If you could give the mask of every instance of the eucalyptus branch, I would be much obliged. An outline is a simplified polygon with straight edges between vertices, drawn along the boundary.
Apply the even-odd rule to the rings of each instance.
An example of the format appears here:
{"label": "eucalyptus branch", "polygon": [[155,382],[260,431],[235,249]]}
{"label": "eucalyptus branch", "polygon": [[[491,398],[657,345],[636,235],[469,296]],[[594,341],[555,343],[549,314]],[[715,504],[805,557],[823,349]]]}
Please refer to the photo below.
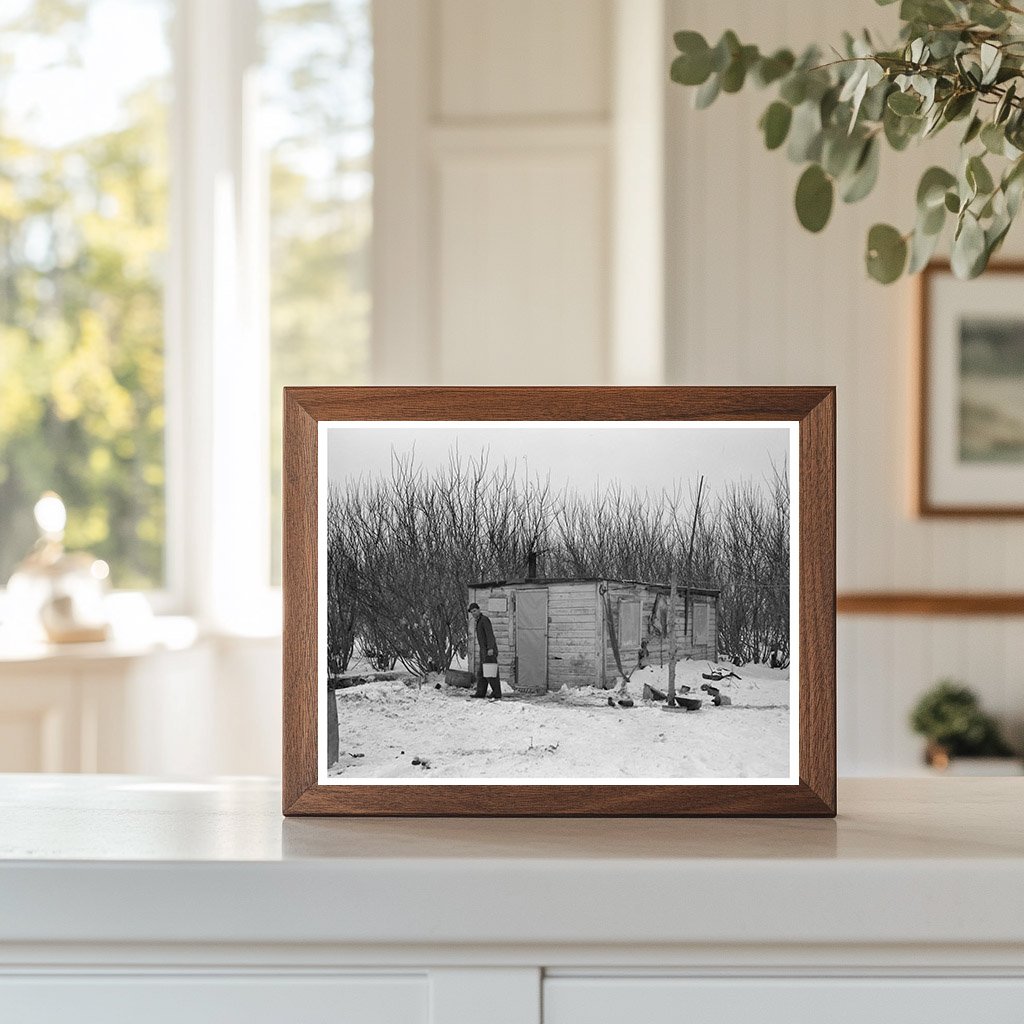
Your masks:
{"label": "eucalyptus branch", "polygon": [[[965,126],[957,168],[932,167],[923,175],[917,190],[914,228],[906,232],[878,223],[869,231],[866,258],[867,273],[884,284],[920,270],[930,261],[949,219],[954,221],[952,265],[959,277],[972,277],[982,273],[1020,210],[1024,187],[1024,26],[1013,17],[1024,17],[1024,10],[1007,0],[901,0],[899,44],[890,50],[877,48],[866,33],[859,39],[847,34],[842,48],[831,48],[837,59],[824,62],[815,47],[798,58],[788,49],[765,55],[727,30],[713,47],[699,33],[684,31],[674,37],[680,55],[672,62],[671,78],[682,85],[697,87],[696,106],[706,109],[723,93],[739,92],[749,81],[777,92],[758,122],[768,150],[784,147],[790,160],[805,167],[796,187],[795,206],[799,222],[812,233],[822,230],[830,219],[837,193],[845,203],[859,202],[873,190],[879,176],[879,151],[883,142],[899,152],[959,121]],[[885,7],[895,0],[875,0]]]}

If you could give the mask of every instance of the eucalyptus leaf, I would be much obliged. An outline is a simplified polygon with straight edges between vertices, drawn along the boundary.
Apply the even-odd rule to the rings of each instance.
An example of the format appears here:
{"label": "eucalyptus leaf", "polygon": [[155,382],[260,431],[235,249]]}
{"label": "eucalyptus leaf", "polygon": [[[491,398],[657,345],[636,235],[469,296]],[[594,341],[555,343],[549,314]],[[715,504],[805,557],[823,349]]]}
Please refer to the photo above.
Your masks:
{"label": "eucalyptus leaf", "polygon": [[730,29],[723,33],[711,54],[711,71],[721,74],[732,64],[735,55],[741,50],[741,44],[735,33]]}
{"label": "eucalyptus leaf", "polygon": [[993,119],[998,125],[1007,120],[1013,109],[1013,104],[1016,94],[1016,82],[1009,84],[999,101],[996,107]]}
{"label": "eucalyptus leaf", "polygon": [[694,103],[696,109],[705,109],[711,105],[720,93],[721,87],[719,74],[713,73],[705,83],[699,87],[695,94]]}
{"label": "eucalyptus leaf", "polygon": [[911,77],[911,85],[923,100],[922,112],[927,112],[931,109],[935,101],[935,96],[936,84],[935,79],[919,74],[917,74]]}
{"label": "eucalyptus leaf", "polygon": [[897,229],[887,224],[876,224],[869,230],[867,242],[866,264],[869,275],[875,280],[883,284],[891,283],[900,277],[907,261],[907,246],[906,241]]}
{"label": "eucalyptus leaf", "polygon": [[1004,186],[1004,193],[1006,197],[1007,205],[1007,213],[1011,222],[1017,215],[1020,209],[1022,197],[1024,199],[1024,177],[1019,176]]}
{"label": "eucalyptus leaf", "polygon": [[915,274],[921,271],[930,261],[936,249],[942,232],[927,233],[919,228],[914,231],[911,239],[909,261],[907,268],[908,273]]}
{"label": "eucalyptus leaf", "polygon": [[834,87],[827,91],[819,102],[819,109],[821,121],[823,125],[827,124],[834,120],[839,121],[839,115],[837,111],[839,101],[840,89]]}
{"label": "eucalyptus leaf", "polygon": [[864,144],[857,164],[851,177],[844,187],[842,193],[842,198],[845,203],[855,203],[866,197],[874,187],[877,181],[880,165],[879,152],[880,148],[877,137],[871,137]]}
{"label": "eucalyptus leaf", "polygon": [[992,192],[994,188],[994,183],[991,175],[980,156],[973,156],[968,161],[966,171],[967,179],[974,189],[976,194],[986,195]]}
{"label": "eucalyptus leaf", "polygon": [[885,111],[887,98],[893,90],[892,83],[883,77],[875,84],[870,86],[863,100],[859,114],[859,119],[862,123],[867,121],[876,122],[881,120]]}
{"label": "eucalyptus leaf", "polygon": [[759,58],[757,47],[743,46],[734,55],[732,62],[721,74],[721,87],[723,92],[730,93],[738,92],[743,86],[748,72]]}
{"label": "eucalyptus leaf", "polygon": [[982,120],[975,115],[970,122],[961,142],[961,146],[966,146],[978,136],[983,126]]}
{"label": "eucalyptus leaf", "polygon": [[807,97],[807,73],[802,71],[795,71],[786,77],[782,82],[779,93],[781,99],[794,107],[804,102]]}
{"label": "eucalyptus leaf", "polygon": [[966,280],[977,275],[976,267],[984,262],[986,251],[985,233],[979,222],[968,210],[963,215],[957,232],[954,238],[951,255],[951,266],[954,273],[958,278]]}
{"label": "eucalyptus leaf", "polygon": [[957,11],[941,0],[902,0],[900,16],[905,20],[922,22],[927,25],[942,25],[957,18]]}
{"label": "eucalyptus leaf", "polygon": [[753,70],[753,78],[760,86],[765,87],[782,78],[790,72],[795,64],[795,58],[792,52],[782,48],[770,56],[762,57]]}
{"label": "eucalyptus leaf", "polygon": [[1018,214],[1021,204],[1021,200],[1024,195],[1024,157],[1017,159],[1004,174],[1001,183],[1001,188],[1006,198],[1008,213],[1012,220]]}
{"label": "eucalyptus leaf", "polygon": [[915,114],[920,108],[920,98],[910,93],[895,91],[888,96],[888,106],[893,113],[902,116]]}
{"label": "eucalyptus leaf", "polygon": [[916,117],[900,117],[887,109],[883,116],[883,127],[886,140],[895,151],[902,151],[922,128],[924,118]]}
{"label": "eucalyptus leaf", "polygon": [[925,210],[919,210],[917,228],[922,233],[930,236],[940,234],[945,224],[947,210],[945,202]]}
{"label": "eucalyptus leaf", "polygon": [[944,168],[933,166],[926,170],[919,182],[916,199],[919,210],[926,212],[934,207],[943,205],[947,190],[958,182],[956,177]]}
{"label": "eucalyptus leaf", "polygon": [[979,54],[982,72],[981,85],[986,86],[994,83],[1002,63],[1002,49],[987,40],[981,45]]}
{"label": "eucalyptus leaf", "polygon": [[702,56],[680,55],[673,60],[670,69],[670,76],[673,81],[685,85],[699,85],[704,83],[711,73],[711,68],[709,52],[705,51]]}
{"label": "eucalyptus leaf", "polygon": [[788,138],[787,153],[790,160],[796,163],[818,159],[821,153],[822,143],[822,126],[818,104],[812,101],[806,101],[794,110]]}
{"label": "eucalyptus leaf", "polygon": [[1008,20],[1005,14],[987,2],[975,2],[970,4],[968,15],[971,21],[990,29],[999,30],[1006,27]]}
{"label": "eucalyptus leaf", "polygon": [[989,227],[985,229],[985,258],[984,265],[976,268],[976,274],[982,272],[993,254],[1001,247],[1013,219],[1005,212],[996,217]]}
{"label": "eucalyptus leaf", "polygon": [[764,133],[766,149],[773,150],[779,148],[785,140],[791,124],[793,111],[789,105],[779,101],[774,101],[766,110],[762,116],[760,124]]}
{"label": "eucalyptus leaf", "polygon": [[929,43],[932,59],[946,60],[953,55],[961,44],[960,32],[954,30],[934,31],[930,36]]}
{"label": "eucalyptus leaf", "polygon": [[835,126],[822,133],[821,164],[828,175],[837,179],[854,170],[865,144],[865,139],[862,134],[858,137],[852,137]]}
{"label": "eucalyptus leaf", "polygon": [[945,103],[943,107],[943,118],[947,123],[961,118],[970,113],[974,105],[976,97],[973,93],[961,93],[952,95]]}
{"label": "eucalyptus leaf", "polygon": [[922,137],[927,137],[940,129],[944,122],[944,110],[942,106],[934,105],[926,120],[926,124],[922,133]]}
{"label": "eucalyptus leaf", "polygon": [[1006,141],[1004,129],[1000,125],[990,122],[981,127],[980,138],[987,151],[994,155],[1003,155]]}
{"label": "eucalyptus leaf", "polygon": [[818,164],[810,164],[799,179],[795,195],[795,205],[798,218],[804,228],[812,232],[817,232],[823,229],[830,218],[834,195],[834,188],[831,180]]}

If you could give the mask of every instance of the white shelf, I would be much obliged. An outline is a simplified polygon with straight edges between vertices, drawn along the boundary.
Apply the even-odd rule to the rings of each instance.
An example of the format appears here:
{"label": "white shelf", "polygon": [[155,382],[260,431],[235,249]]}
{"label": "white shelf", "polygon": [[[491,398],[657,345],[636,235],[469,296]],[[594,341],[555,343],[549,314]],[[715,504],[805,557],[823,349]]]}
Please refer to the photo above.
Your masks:
{"label": "white shelf", "polygon": [[0,942],[260,941],[447,946],[583,944],[689,946],[695,944],[1024,944],[1024,809],[1019,781],[991,779],[849,780],[841,785],[839,820],[561,820],[281,819],[277,785],[248,779],[182,783],[126,777],[7,776],[0,786],[0,879],[7,911],[0,919]]}

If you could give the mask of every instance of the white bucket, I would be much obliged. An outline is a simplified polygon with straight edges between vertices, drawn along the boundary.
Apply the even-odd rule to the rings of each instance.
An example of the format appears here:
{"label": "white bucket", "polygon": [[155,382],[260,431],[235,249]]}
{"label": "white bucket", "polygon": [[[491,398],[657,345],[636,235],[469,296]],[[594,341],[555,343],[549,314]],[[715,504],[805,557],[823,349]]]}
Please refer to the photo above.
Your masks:
{"label": "white bucket", "polygon": [[483,663],[482,668],[484,678],[497,678],[498,674],[498,667],[497,663]]}

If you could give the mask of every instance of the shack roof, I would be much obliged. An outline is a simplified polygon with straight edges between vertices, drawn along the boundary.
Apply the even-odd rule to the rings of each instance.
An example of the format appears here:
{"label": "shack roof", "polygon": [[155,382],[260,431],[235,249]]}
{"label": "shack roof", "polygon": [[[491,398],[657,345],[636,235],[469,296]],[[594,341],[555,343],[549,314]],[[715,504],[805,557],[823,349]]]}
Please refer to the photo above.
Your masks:
{"label": "shack roof", "polygon": [[[518,578],[491,580],[468,584],[468,590],[485,589],[499,587],[512,587],[528,585],[541,586],[550,584],[595,583],[610,583],[633,586],[638,586],[666,593],[670,590],[668,584],[608,577],[537,577],[535,578]],[[708,596],[719,597],[722,588],[717,588],[679,583],[676,588],[678,593],[686,592]]]}

